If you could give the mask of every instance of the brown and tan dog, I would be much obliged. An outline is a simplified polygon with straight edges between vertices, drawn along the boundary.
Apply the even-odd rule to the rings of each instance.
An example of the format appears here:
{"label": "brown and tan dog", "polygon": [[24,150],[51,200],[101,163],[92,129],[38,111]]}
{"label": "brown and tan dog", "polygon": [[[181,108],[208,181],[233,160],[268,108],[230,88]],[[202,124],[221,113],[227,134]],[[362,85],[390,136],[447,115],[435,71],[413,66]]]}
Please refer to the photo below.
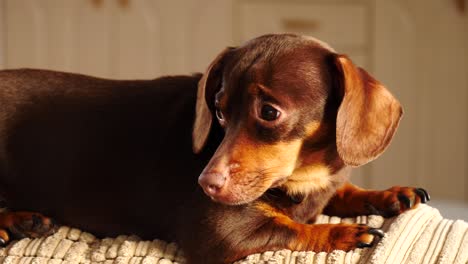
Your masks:
{"label": "brown and tan dog", "polygon": [[384,191],[370,191],[357,188],[348,182],[349,167],[362,165],[374,159],[384,151],[394,134],[402,113],[400,104],[382,85],[362,69],[354,65],[348,57],[338,54],[327,45],[315,39],[293,35],[264,35],[236,48],[229,48],[220,53],[204,75],[166,77],[145,81],[115,81],[57,72],[34,70],[0,71],[0,188],[11,211],[0,214],[0,236],[5,243],[13,236],[39,236],[52,233],[56,225],[46,215],[61,223],[78,227],[101,236],[132,233],[148,238],[157,237],[178,242],[186,253],[190,263],[228,263],[256,252],[279,249],[326,251],[372,246],[375,236],[383,236],[382,231],[361,225],[345,224],[313,224],[317,215],[323,212],[331,215],[350,216],[373,214],[393,216],[429,200],[428,192],[419,188],[394,187]]}

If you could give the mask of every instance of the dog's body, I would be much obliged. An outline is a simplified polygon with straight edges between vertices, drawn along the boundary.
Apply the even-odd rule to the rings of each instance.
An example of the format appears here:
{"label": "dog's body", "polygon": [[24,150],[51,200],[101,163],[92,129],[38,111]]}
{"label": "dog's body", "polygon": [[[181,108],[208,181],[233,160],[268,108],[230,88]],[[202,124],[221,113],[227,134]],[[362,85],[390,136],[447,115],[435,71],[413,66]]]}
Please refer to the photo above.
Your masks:
{"label": "dog's body", "polygon": [[197,84],[200,77],[196,76],[162,78],[150,81],[112,81],[71,74],[34,70],[16,70],[0,72],[1,142],[1,189],[9,207],[18,210],[38,211],[52,217],[61,223],[73,224],[100,235],[117,235],[120,231],[165,239],[175,239],[166,230],[176,230],[172,225],[176,216],[174,209],[182,205],[197,189],[197,178],[209,158],[193,154],[191,146],[191,133],[194,116]]}
{"label": "dog's body", "polygon": [[[219,55],[204,75],[166,77],[149,81],[113,81],[71,74],[33,70],[4,71],[0,73],[0,188],[9,208],[43,213],[61,223],[78,227],[101,236],[132,233],[148,238],[156,237],[179,242],[192,263],[207,263],[207,254],[214,263],[228,263],[254,252],[284,248],[296,250],[347,250],[371,245],[375,236],[382,236],[381,231],[359,225],[311,225],[321,211],[334,215],[347,216],[375,213],[392,216],[428,200],[427,193],[421,189],[396,187],[382,192],[361,190],[347,183],[347,165],[361,165],[378,156],[388,144],[398,124],[401,112],[398,102],[374,79],[321,42],[294,35],[270,35],[256,39],[237,49],[228,49]],[[0,215],[0,227],[18,235],[36,236],[50,233],[54,226],[49,219],[38,214],[9,212]],[[8,240],[7,233],[0,231],[0,238]]]}

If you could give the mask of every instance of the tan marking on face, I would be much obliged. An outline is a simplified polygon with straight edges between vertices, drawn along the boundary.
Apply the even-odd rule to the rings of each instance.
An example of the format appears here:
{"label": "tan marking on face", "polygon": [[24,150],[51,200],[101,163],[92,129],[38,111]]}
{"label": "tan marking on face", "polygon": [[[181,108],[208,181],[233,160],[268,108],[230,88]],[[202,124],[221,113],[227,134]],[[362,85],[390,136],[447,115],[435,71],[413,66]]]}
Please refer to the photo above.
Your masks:
{"label": "tan marking on face", "polygon": [[243,171],[262,171],[274,178],[279,176],[282,177],[288,176],[294,170],[302,144],[302,140],[297,140],[289,142],[281,142],[274,144],[257,144],[246,137],[242,136],[237,143],[233,145],[231,160],[235,161],[240,164]]}
{"label": "tan marking on face", "polygon": [[315,121],[312,122],[306,125],[305,129],[306,133],[306,137],[308,138],[314,136],[320,130],[321,126],[321,122]]}
{"label": "tan marking on face", "polygon": [[[249,202],[259,197],[268,189],[284,182],[283,186],[289,194],[307,193],[311,191],[323,188],[329,184],[328,177],[330,172],[326,166],[322,165],[324,158],[325,152],[316,150],[312,153],[308,150],[303,148],[304,138],[286,142],[278,142],[274,144],[266,144],[260,143],[251,138],[244,129],[239,132],[225,137],[226,142],[220,147],[214,157],[217,162],[211,166],[216,168],[217,164],[229,167],[229,175],[224,190],[216,199],[229,204],[239,204]],[[324,130],[321,122],[315,121],[305,126],[306,139],[319,137]],[[233,163],[236,168],[230,168]]]}
{"label": "tan marking on face", "polygon": [[302,143],[301,139],[290,142],[280,142],[272,145],[268,144],[259,144],[248,138],[243,132],[233,143],[224,147],[226,151],[222,151],[222,155],[215,157],[218,161],[228,165],[235,164],[235,168],[231,168],[224,190],[217,199],[226,203],[233,204],[239,204],[249,202],[261,196],[267,189],[271,188],[273,184],[286,178],[294,171]]}

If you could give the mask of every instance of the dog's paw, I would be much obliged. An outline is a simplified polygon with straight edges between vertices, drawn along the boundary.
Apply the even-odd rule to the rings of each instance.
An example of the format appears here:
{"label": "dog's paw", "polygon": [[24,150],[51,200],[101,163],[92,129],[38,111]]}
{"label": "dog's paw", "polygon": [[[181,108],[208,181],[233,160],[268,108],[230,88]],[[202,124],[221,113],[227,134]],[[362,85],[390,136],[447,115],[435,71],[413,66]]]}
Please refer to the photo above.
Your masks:
{"label": "dog's paw", "polygon": [[418,204],[422,203],[426,203],[431,199],[427,191],[421,188],[403,187],[396,186],[381,192],[371,199],[367,205],[370,214],[374,214],[381,215],[387,217],[395,216],[400,214],[408,210],[415,208]]}
{"label": "dog's paw", "polygon": [[58,228],[58,227],[51,218],[46,217],[41,214],[37,213],[29,212],[3,212],[0,217],[0,228],[4,229],[0,231],[0,244],[6,244],[10,240],[10,236],[16,239],[25,238],[25,237],[36,238],[53,234]]}
{"label": "dog's paw", "polygon": [[5,230],[4,229],[0,229],[0,247],[2,247],[6,245],[7,245],[10,240],[10,237],[9,233]]}
{"label": "dog's paw", "polygon": [[339,224],[332,228],[329,236],[330,240],[330,248],[324,251],[329,251],[337,249],[347,251],[352,250],[358,248],[364,248],[373,246],[378,240],[384,236],[384,232],[380,229],[370,227],[365,225],[353,224]]}

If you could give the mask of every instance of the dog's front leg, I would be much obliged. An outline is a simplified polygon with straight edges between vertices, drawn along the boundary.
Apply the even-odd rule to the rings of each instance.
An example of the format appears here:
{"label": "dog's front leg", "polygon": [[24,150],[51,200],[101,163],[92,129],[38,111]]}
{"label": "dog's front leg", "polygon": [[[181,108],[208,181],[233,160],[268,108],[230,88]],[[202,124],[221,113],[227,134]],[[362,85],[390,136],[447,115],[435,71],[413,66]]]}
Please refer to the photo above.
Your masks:
{"label": "dog's front leg", "polygon": [[351,217],[361,215],[381,215],[387,217],[398,215],[407,210],[414,208],[421,203],[426,203],[430,198],[427,191],[421,188],[405,187],[396,186],[383,191],[362,189],[350,183],[347,183],[339,189],[337,191],[324,210],[323,214],[345,217]]}
{"label": "dog's front leg", "polygon": [[351,224],[313,224],[311,225],[296,223],[290,219],[281,217],[276,217],[269,220],[260,228],[235,245],[238,251],[234,251],[226,257],[225,263],[230,263],[251,254],[275,250],[288,249],[296,251],[330,252],[334,250],[342,250],[347,251],[358,248],[371,247],[374,242],[375,236],[383,237],[383,231],[363,225]]}
{"label": "dog's front leg", "polygon": [[301,251],[329,252],[336,249],[348,251],[357,248],[368,247],[372,245],[376,236],[383,237],[383,231],[363,225],[353,224],[307,224],[297,223],[285,214],[268,204],[260,202],[256,204],[238,207],[225,207],[210,214],[201,226],[203,231],[197,238],[193,237],[194,233],[190,233],[191,237],[186,239],[191,245],[185,244],[184,249],[188,254],[190,263],[231,263],[252,254],[275,250],[286,249]]}

